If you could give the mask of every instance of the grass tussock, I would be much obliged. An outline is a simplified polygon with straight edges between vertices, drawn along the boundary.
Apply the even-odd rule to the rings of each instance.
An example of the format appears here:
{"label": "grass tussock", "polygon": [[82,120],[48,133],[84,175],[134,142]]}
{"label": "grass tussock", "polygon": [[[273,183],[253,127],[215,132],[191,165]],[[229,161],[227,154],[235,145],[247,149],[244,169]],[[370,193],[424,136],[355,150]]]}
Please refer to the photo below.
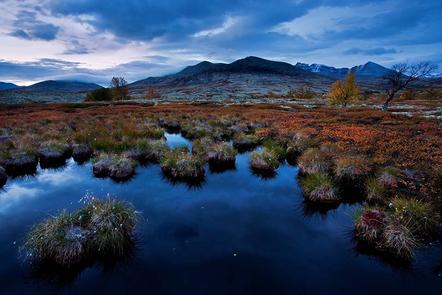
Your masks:
{"label": "grass tussock", "polygon": [[326,153],[317,148],[308,149],[299,157],[298,162],[299,167],[302,173],[309,174],[324,173],[328,173],[331,169],[332,165],[330,156]]}
{"label": "grass tussock", "polygon": [[250,165],[252,169],[256,172],[273,172],[278,168],[280,163],[278,158],[278,154],[272,150],[271,150],[267,148],[264,148],[260,151],[256,151],[251,153],[250,156]]}
{"label": "grass tussock", "polygon": [[255,148],[259,144],[259,140],[257,136],[252,134],[238,133],[234,135],[233,141],[233,145],[238,151],[242,152],[251,150]]}
{"label": "grass tussock", "polygon": [[317,173],[309,174],[300,178],[300,184],[303,189],[305,197],[308,201],[322,203],[328,203],[341,201],[335,184],[332,178],[328,174],[319,172]]}
{"label": "grass tussock", "polygon": [[227,143],[223,142],[219,142],[211,145],[208,150],[207,157],[209,164],[212,168],[218,166],[234,166],[237,153],[237,152],[232,146]]}
{"label": "grass tussock", "polygon": [[28,258],[37,262],[50,261],[68,267],[81,262],[87,259],[95,259],[99,257],[124,255],[129,246],[133,244],[134,232],[136,217],[135,211],[129,204],[116,200],[101,200],[93,199],[89,204],[73,213],[63,212],[57,216],[51,217],[33,227],[26,237],[24,245]]}
{"label": "grass tussock", "polygon": [[356,217],[355,224],[355,229],[356,237],[372,245],[377,249],[388,254],[390,254],[402,259],[408,260],[412,258],[415,250],[427,240],[436,235],[439,229],[440,216],[431,204],[411,198],[401,197],[396,197],[386,207],[375,207],[367,206],[363,207]]}
{"label": "grass tussock", "polygon": [[186,180],[190,181],[204,178],[205,171],[204,170],[204,161],[197,156],[191,154],[185,149],[176,149],[167,153],[163,159],[160,164],[162,170],[165,175],[173,179],[178,180]]}

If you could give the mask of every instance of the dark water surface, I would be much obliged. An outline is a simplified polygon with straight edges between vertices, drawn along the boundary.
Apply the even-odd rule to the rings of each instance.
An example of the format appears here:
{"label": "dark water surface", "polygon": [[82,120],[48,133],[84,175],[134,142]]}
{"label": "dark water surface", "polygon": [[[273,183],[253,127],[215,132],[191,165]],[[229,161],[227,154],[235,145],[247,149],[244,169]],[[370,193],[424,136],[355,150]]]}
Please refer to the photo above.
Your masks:
{"label": "dark water surface", "polygon": [[[419,250],[412,265],[404,269],[357,251],[352,236],[353,220],[352,215],[357,205],[344,204],[325,213],[320,213],[304,205],[300,188],[296,181],[297,168],[286,165],[280,166],[276,177],[264,180],[252,174],[248,167],[248,154],[237,156],[236,170],[215,174],[206,170],[206,180],[199,189],[182,184],[173,184],[163,178],[158,164],[137,168],[137,176],[127,183],[119,184],[109,179],[94,179],[90,163],[80,166],[70,160],[67,166],[58,170],[39,170],[36,176],[10,180],[0,193],[0,294],[80,293],[85,294],[102,292],[107,294],[135,292],[146,294],[335,294],[442,294],[442,280],[439,269],[442,257],[442,248],[436,247]],[[34,273],[19,255],[19,248],[25,234],[31,225],[63,209],[73,210],[81,206],[80,199],[89,193],[101,197],[114,196],[131,202],[140,213],[141,219],[137,230],[138,246],[132,257],[111,267],[96,265],[89,266],[70,277]],[[168,139],[173,145],[190,144],[178,135],[168,135]]]}

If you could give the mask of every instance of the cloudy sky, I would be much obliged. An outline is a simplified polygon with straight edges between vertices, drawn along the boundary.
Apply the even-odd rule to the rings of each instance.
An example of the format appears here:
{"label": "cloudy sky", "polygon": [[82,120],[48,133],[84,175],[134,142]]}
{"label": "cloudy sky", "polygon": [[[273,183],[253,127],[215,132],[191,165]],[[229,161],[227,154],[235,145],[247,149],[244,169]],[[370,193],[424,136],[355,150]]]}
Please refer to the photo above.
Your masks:
{"label": "cloudy sky", "polygon": [[321,63],[336,66],[351,66],[364,63],[370,60],[388,66],[398,62],[427,60],[442,66],[442,0],[392,0],[383,1],[305,0],[159,0],[0,0],[0,80],[26,85],[38,81],[49,79],[84,80],[106,85],[113,75],[125,76],[128,81],[175,72],[185,66],[204,60],[216,62],[230,62],[236,59],[252,55],[289,62]]}

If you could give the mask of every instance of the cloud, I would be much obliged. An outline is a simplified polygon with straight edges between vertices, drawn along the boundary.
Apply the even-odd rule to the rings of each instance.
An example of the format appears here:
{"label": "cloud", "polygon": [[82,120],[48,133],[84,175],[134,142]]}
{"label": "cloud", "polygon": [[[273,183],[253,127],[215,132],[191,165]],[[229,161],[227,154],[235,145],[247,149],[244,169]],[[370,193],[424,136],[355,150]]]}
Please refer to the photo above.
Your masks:
{"label": "cloud", "polygon": [[[185,66],[204,60],[219,62],[228,62],[245,56],[252,55],[294,63],[299,61],[349,67],[370,60],[386,65],[399,61],[428,59],[437,62],[442,41],[439,32],[442,25],[442,4],[439,0],[419,1],[383,0],[312,0],[306,1],[280,0],[258,1],[224,0],[202,1],[174,0],[158,1],[132,0],[2,0],[0,4],[0,10],[7,11],[0,18],[0,41],[3,60],[0,64],[0,80],[32,80],[59,77],[77,77],[104,82],[113,71],[131,80],[175,72]],[[73,64],[51,64],[43,59],[52,59]],[[5,69],[12,70],[8,75]]]}
{"label": "cloud", "polygon": [[238,23],[238,18],[228,16],[225,20],[221,25],[221,26],[214,28],[200,31],[192,35],[192,36],[196,38],[203,37],[213,37],[227,32]]}
{"label": "cloud", "polygon": [[356,54],[364,55],[379,55],[392,54],[397,53],[397,50],[393,48],[389,48],[377,47],[375,48],[366,49],[360,48],[352,48],[345,51],[343,52],[346,54],[358,55]]}
{"label": "cloud", "polygon": [[17,13],[15,23],[14,21],[14,26],[19,28],[8,34],[11,36],[30,40],[33,39],[39,39],[43,40],[48,41],[54,40],[59,30],[59,27],[52,24],[41,21],[37,19],[37,13],[32,11],[22,10]]}

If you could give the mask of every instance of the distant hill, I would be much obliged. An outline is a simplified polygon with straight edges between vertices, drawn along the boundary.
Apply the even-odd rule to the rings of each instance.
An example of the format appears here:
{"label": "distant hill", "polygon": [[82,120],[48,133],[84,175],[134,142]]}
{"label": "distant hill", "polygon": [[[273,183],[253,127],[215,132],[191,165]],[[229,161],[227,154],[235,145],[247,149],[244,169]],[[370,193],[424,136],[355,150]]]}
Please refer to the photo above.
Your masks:
{"label": "distant hill", "polygon": [[12,83],[0,82],[0,90],[6,90],[18,88],[19,86],[16,85]]}
{"label": "distant hill", "polygon": [[391,72],[391,70],[373,62],[367,62],[366,64],[352,67],[353,68],[337,68],[329,66],[318,64],[313,64],[309,65],[304,63],[296,63],[295,67],[314,73],[333,78],[340,79],[342,78],[350,72],[354,72],[357,78],[363,78],[361,79],[372,78],[380,78]]}
{"label": "distant hill", "polygon": [[48,80],[28,86],[2,90],[0,90],[0,103],[17,103],[40,102],[71,102],[82,101],[85,97],[87,92],[103,87],[98,84],[75,81],[60,81]]}
{"label": "distant hill", "polygon": [[25,87],[20,87],[20,91],[33,92],[86,92],[94,90],[102,87],[99,85],[93,83],[89,83],[76,81],[63,81],[49,80],[41,82]]}

